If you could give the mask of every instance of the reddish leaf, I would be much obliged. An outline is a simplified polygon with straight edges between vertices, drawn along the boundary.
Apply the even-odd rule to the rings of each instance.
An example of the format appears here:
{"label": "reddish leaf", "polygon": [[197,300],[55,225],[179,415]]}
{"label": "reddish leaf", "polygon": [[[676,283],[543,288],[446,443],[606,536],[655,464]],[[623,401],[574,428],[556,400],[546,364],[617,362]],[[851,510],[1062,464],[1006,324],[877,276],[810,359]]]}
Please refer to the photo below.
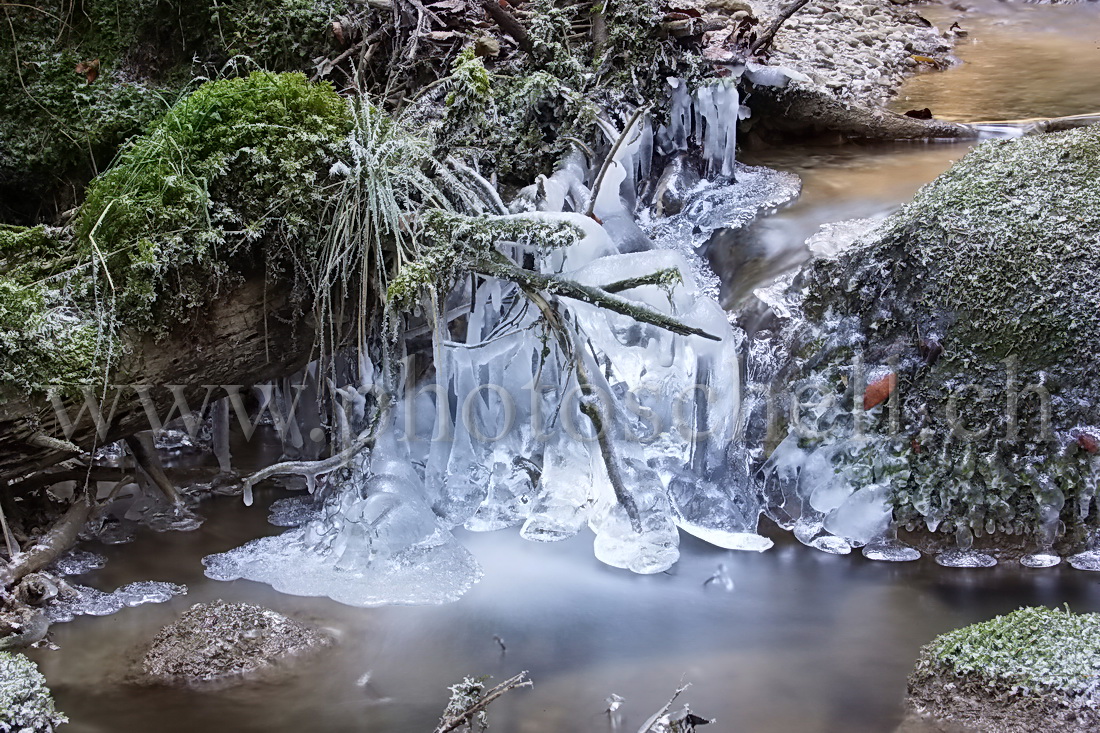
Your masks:
{"label": "reddish leaf", "polygon": [[863,410],[869,410],[885,402],[893,392],[897,385],[897,378],[896,373],[891,373],[875,381],[868,386],[865,392],[863,404]]}
{"label": "reddish leaf", "polygon": [[100,59],[97,58],[89,62],[80,62],[75,67],[75,72],[81,74],[85,75],[88,84],[92,83],[97,79],[100,68]]}

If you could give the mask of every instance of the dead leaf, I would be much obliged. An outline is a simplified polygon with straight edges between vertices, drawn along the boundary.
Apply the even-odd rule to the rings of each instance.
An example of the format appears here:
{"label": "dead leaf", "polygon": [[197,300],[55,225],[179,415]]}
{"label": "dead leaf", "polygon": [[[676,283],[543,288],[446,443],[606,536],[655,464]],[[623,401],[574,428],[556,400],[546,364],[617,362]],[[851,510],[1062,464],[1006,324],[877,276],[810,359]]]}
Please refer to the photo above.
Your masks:
{"label": "dead leaf", "polygon": [[450,31],[433,31],[425,35],[431,40],[437,42],[446,42],[463,37],[461,33]]}
{"label": "dead leaf", "polygon": [[886,401],[897,386],[897,378],[896,373],[891,373],[875,381],[868,386],[865,392],[863,404],[863,410],[870,410]]}
{"label": "dead leaf", "polygon": [[89,62],[80,62],[75,67],[75,72],[81,74],[85,75],[88,84],[93,83],[98,77],[100,66],[100,59],[97,58]]}
{"label": "dead leaf", "polygon": [[466,4],[461,0],[440,0],[427,6],[433,10],[439,12],[457,13],[465,10]]}

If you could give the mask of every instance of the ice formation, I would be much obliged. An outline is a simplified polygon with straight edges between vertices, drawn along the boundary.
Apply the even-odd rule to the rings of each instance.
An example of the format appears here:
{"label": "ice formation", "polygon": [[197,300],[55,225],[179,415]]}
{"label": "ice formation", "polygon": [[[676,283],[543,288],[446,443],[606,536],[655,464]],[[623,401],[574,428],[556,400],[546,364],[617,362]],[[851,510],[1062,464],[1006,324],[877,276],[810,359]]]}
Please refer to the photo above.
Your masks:
{"label": "ice formation", "polygon": [[163,582],[143,581],[129,584],[110,593],[82,585],[71,585],[72,593],[67,593],[60,596],[46,607],[46,615],[52,623],[68,622],[81,615],[104,616],[113,614],[128,607],[133,607],[150,603],[164,603],[179,595],[186,594],[187,590],[186,586]]}
{"label": "ice formation", "polygon": [[[677,85],[672,126],[655,131],[645,118],[626,133],[596,192],[590,189],[598,169],[578,153],[565,159],[555,174],[520,195],[510,216],[568,223],[581,234],[573,244],[557,248],[534,248],[500,241],[498,251],[527,267],[589,286],[612,289],[617,297],[671,317],[712,337],[681,335],[584,302],[559,297],[553,308],[572,342],[564,346],[548,332],[541,312],[510,282],[489,278],[461,284],[440,307],[434,335],[434,378],[427,384],[408,384],[401,392],[373,446],[324,481],[317,510],[285,502],[272,510],[277,524],[301,526],[204,561],[211,578],[260,580],[288,593],[326,596],[354,605],[445,602],[463,594],[481,575],[476,563],[451,535],[454,527],[482,532],[515,526],[527,540],[555,542],[590,528],[597,558],[610,565],[646,574],[668,570],[677,560],[680,528],[720,547],[761,551],[772,543],[756,533],[761,504],[750,485],[746,462],[730,457],[739,427],[741,336],[709,292],[705,267],[684,254],[695,246],[657,246],[636,221],[639,185],[648,179],[655,149],[664,157],[697,144],[714,176],[734,175],[735,127],[740,104],[736,88],[721,84],[692,96]],[[387,368],[362,359],[358,389],[344,390],[352,431],[362,429],[365,399]],[[769,200],[758,184],[740,207],[726,206],[722,215],[735,222],[745,205],[755,210]],[[463,328],[447,328],[442,313],[467,312]],[[623,289],[611,286],[665,272],[665,277]],[[596,433],[591,415],[598,414],[606,439]],[[593,218],[579,214],[592,204]]]}

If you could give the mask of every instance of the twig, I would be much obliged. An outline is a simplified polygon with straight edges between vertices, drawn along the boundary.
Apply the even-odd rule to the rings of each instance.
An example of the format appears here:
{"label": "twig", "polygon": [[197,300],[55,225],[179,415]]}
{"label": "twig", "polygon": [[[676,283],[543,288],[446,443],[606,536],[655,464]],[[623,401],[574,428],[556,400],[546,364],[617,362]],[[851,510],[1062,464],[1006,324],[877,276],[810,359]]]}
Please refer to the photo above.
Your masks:
{"label": "twig", "polygon": [[583,357],[552,306],[539,292],[520,285],[526,295],[539,309],[554,332],[563,355],[572,355],[576,368],[578,383],[582,393],[581,411],[593,424],[608,476],[617,500],[627,513],[633,530],[640,534],[643,528],[636,502],[626,487],[618,467],[618,459],[614,445],[610,438],[609,417],[591,383]]}
{"label": "twig", "polygon": [[637,121],[651,108],[647,105],[636,110],[617,139],[608,155],[605,159],[598,174],[591,191],[588,204],[584,214],[589,217],[593,216],[596,200],[604,179],[618,151],[627,138]]}
{"label": "twig", "polygon": [[244,479],[244,485],[248,488],[268,478],[279,475],[298,475],[317,476],[329,473],[344,467],[360,452],[374,443],[379,429],[383,422],[385,411],[378,418],[373,426],[363,431],[349,447],[330,458],[320,461],[291,461],[275,464],[259,471]]}
{"label": "twig", "polygon": [[534,46],[526,29],[512,13],[501,6],[497,0],[482,0],[482,6],[488,14],[501,29],[515,40],[518,46],[525,52],[529,54],[534,54]]}
{"label": "twig", "polygon": [[47,532],[36,544],[13,559],[6,568],[0,569],[0,590],[12,587],[28,574],[39,571],[50,564],[76,543],[79,533],[90,516],[93,507],[85,487],[85,491],[78,492],[68,510]]}
{"label": "twig", "polygon": [[705,331],[682,323],[676,319],[637,303],[620,298],[601,289],[556,276],[542,274],[520,268],[501,254],[497,253],[495,258],[475,260],[470,266],[471,270],[480,274],[514,282],[526,290],[541,291],[591,304],[630,317],[637,321],[650,324],[680,335],[693,335],[716,341],[723,339]]}
{"label": "twig", "polygon": [[525,679],[529,673],[525,671],[503,682],[491,690],[477,702],[468,707],[456,716],[446,720],[442,720],[433,733],[450,733],[475,715],[482,711],[490,704],[510,690],[533,686],[532,681]]}
{"label": "twig", "polygon": [[791,16],[810,2],[810,0],[794,0],[790,4],[783,9],[780,14],[769,27],[750,47],[748,53],[749,56],[754,56],[767,49],[782,26]]}
{"label": "twig", "polygon": [[[2,528],[7,551],[8,552],[9,562],[13,562],[16,557],[20,552],[20,548],[18,543],[15,539],[10,530],[7,522],[5,513],[1,501],[0,503],[0,528]],[[0,492],[6,488],[6,482],[0,481]]]}
{"label": "twig", "polygon": [[669,701],[655,714],[645,722],[641,728],[639,728],[638,733],[650,733],[655,725],[663,716],[667,714],[673,704],[676,700],[690,685],[690,683],[684,683],[679,686]]}
{"label": "twig", "polygon": [[672,268],[664,268],[653,273],[619,281],[603,286],[603,290],[609,293],[617,293],[647,285],[662,285],[672,282],[682,282],[682,277],[678,269]]}

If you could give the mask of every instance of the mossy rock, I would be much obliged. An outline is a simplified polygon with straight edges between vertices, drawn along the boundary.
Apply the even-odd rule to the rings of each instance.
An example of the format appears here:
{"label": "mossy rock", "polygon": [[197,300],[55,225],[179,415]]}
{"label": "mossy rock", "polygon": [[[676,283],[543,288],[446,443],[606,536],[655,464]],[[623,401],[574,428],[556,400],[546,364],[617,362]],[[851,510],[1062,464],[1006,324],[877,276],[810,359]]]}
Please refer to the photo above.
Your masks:
{"label": "mossy rock", "polygon": [[920,715],[960,723],[974,730],[1010,733],[1037,731],[1095,731],[1100,723],[1100,614],[1077,614],[1070,611],[1039,607],[1026,608],[942,635],[923,648],[909,683],[909,707]]}
{"label": "mossy rock", "polygon": [[326,83],[310,83],[302,74],[255,72],[245,77],[208,82],[174,106],[144,134],[127,145],[112,168],[89,184],[87,199],[69,229],[27,228],[0,225],[0,390],[24,394],[45,386],[101,383],[121,361],[128,337],[163,336],[190,323],[199,309],[249,276],[269,277],[287,289],[310,267],[327,233],[326,199],[329,169],[345,150],[351,123],[347,103]]}
{"label": "mossy rock", "polygon": [[1003,545],[1049,544],[1049,535],[1058,534],[1067,549],[1080,545],[1097,520],[1094,456],[1099,430],[1100,383],[1095,379],[1100,367],[1100,128],[985,143],[917,194],[913,202],[835,257],[814,261],[802,275],[803,311],[810,324],[788,372],[793,381],[816,378],[834,385],[852,404],[852,353],[861,352],[869,375],[890,370],[897,378],[901,429],[895,433],[882,407],[871,416],[871,435],[889,437],[889,449],[908,466],[890,481],[895,520],[904,527],[996,537]]}
{"label": "mossy rock", "polygon": [[68,720],[64,715],[55,710],[54,702],[45,680],[33,662],[23,655],[0,652],[0,731],[18,731],[22,733],[49,733]]}
{"label": "mossy rock", "polygon": [[309,83],[303,74],[254,72],[247,77],[209,82],[176,105],[146,133],[128,145],[112,168],[89,185],[87,199],[73,224],[78,247],[87,260],[98,261],[111,279],[113,307],[125,327],[146,330],[166,329],[187,322],[195,311],[250,268],[276,269],[291,262],[310,263],[325,235],[326,178],[352,125],[346,104],[327,83]]}
{"label": "mossy rock", "polygon": [[319,631],[266,608],[250,604],[233,604],[217,601],[211,603],[195,604],[174,623],[161,630],[154,639],[141,664],[143,673],[161,683],[178,684],[219,682],[225,684],[269,669],[286,658],[322,648],[331,643],[331,638]]}
{"label": "mossy rock", "polygon": [[[51,216],[53,209],[78,202],[80,187],[97,172],[106,168],[121,144],[163,113],[194,85],[193,79],[257,68],[273,71],[303,71],[312,69],[312,58],[330,51],[330,22],[349,6],[345,0],[88,0],[78,4],[49,0],[40,3],[7,5],[3,11],[12,28],[0,36],[0,195],[0,216],[27,220]],[[224,67],[233,58],[239,63]]]}

